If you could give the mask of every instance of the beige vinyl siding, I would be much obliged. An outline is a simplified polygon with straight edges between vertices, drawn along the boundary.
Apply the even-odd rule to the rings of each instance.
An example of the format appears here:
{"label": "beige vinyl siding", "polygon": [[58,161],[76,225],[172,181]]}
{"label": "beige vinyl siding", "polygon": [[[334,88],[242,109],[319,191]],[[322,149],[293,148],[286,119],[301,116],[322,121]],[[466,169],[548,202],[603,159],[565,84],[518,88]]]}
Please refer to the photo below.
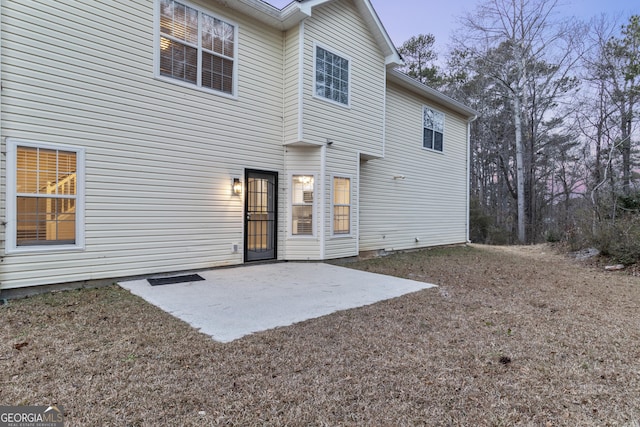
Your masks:
{"label": "beige vinyl siding", "polygon": [[[326,210],[325,223],[326,245],[325,258],[328,259],[356,256],[358,253],[358,225],[357,221],[358,205],[358,180],[359,154],[343,147],[336,143],[327,148],[326,161],[327,166],[325,177],[325,200]],[[342,177],[349,178],[351,187],[350,235],[333,235],[333,177]]]}
{"label": "beige vinyl siding", "polygon": [[[61,0],[41,3],[26,0],[3,3],[2,17],[3,117],[2,137],[73,145],[86,148],[85,251],[4,255],[1,287],[7,288],[96,279],[243,263],[243,199],[231,194],[231,177],[244,177],[244,168],[278,171],[284,180],[282,137],[282,33],[207,2],[195,3],[239,24],[238,96],[236,100],[153,79],[153,1],[106,2]],[[241,244],[238,254],[231,253],[231,244]]]}
{"label": "beige vinyl siding", "polygon": [[301,37],[304,26],[304,22],[287,31],[284,36],[284,144],[299,142],[301,138],[299,131],[301,125],[300,108],[300,55]]}
{"label": "beige vinyl siding", "polygon": [[[305,22],[304,39],[305,43],[304,72],[304,112],[303,125],[305,142],[324,144],[327,138],[361,152],[374,156],[381,156],[383,149],[383,138],[385,74],[384,58],[379,48],[351,0],[332,2],[314,8],[313,16]],[[351,60],[350,93],[350,108],[345,107],[314,97],[314,42],[335,53],[344,55]]]}
{"label": "beige vinyl siding", "polygon": [[[422,99],[401,88],[389,83],[387,91],[387,132],[385,158],[367,161],[362,164],[360,184],[360,251],[385,249],[396,250],[465,242],[467,223],[467,183],[466,179],[467,155],[467,124],[464,118],[436,104]],[[444,148],[443,153],[422,149],[422,110],[423,104],[445,113]],[[392,178],[399,175],[405,176],[405,180]]]}
{"label": "beige vinyl siding", "polygon": [[[288,194],[284,211],[287,223],[285,234],[286,240],[284,251],[284,257],[289,260],[321,260],[321,231],[320,222],[322,215],[324,198],[322,194],[321,179],[321,165],[322,147],[297,146],[286,146],[286,177],[282,186],[284,194]],[[314,208],[313,212],[314,230],[314,236],[291,236],[291,223],[291,183],[292,175],[314,175]]]}

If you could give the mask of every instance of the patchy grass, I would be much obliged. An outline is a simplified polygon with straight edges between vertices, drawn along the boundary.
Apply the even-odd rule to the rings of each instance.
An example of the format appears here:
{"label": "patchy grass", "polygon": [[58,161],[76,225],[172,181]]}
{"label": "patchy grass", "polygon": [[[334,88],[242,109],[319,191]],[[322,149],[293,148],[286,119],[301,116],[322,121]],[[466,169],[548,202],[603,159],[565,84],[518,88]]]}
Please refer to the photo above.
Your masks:
{"label": "patchy grass", "polygon": [[115,286],[43,295],[0,306],[0,403],[28,405],[56,403],[64,406],[68,425],[192,426],[211,425],[343,425],[640,426],[640,278],[618,273],[603,273],[554,254],[544,247],[471,247],[419,251],[352,263],[350,267],[435,283],[440,287],[254,335],[226,344],[217,343],[180,321]]}

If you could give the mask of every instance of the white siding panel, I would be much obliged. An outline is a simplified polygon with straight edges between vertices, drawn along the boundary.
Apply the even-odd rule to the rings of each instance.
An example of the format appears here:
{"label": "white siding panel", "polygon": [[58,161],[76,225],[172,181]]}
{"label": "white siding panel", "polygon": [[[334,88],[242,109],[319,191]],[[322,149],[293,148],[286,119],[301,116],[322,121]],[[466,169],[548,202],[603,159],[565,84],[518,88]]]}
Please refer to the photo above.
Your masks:
{"label": "white siding panel", "polygon": [[[3,2],[2,27],[2,63],[3,69],[2,136],[86,147],[86,251],[4,255],[1,288],[7,288],[201,268],[242,263],[243,220],[243,198],[231,195],[230,183],[233,176],[243,177],[245,168],[275,171],[284,179],[284,158],[282,144],[283,69],[281,33],[242,16],[228,15],[230,10],[210,2],[198,2],[213,12],[236,22],[239,26],[238,99],[233,99],[153,79],[153,1],[30,1]],[[231,244],[241,244],[239,253],[231,254]],[[285,224],[281,214],[279,229]],[[280,196],[280,211],[285,206]]]}
{"label": "white siding panel", "polygon": [[284,39],[285,48],[284,57],[284,144],[299,142],[300,112],[300,61],[300,45],[301,29],[304,24],[301,24],[286,32]]}
{"label": "white siding panel", "polygon": [[[313,16],[305,22],[304,92],[304,117],[303,121],[305,141],[323,145],[327,138],[356,150],[372,156],[381,156],[383,148],[385,72],[384,57],[361,17],[352,1],[329,2],[314,9]],[[313,97],[314,89],[314,41],[351,58],[351,94],[350,108],[338,105]]]}
{"label": "white siding panel", "polygon": [[[466,123],[465,119],[437,105],[425,101],[390,83],[387,90],[387,132],[385,158],[363,162],[361,172],[360,251],[387,249],[397,250],[464,242],[466,238],[467,198],[466,166],[467,154]],[[441,153],[422,149],[422,105],[427,105],[445,113],[444,151]],[[406,179],[393,179],[401,174]]]}
{"label": "white siding panel", "polygon": [[[356,256],[358,253],[358,225],[357,221],[358,207],[358,182],[357,178],[359,165],[359,154],[344,148],[335,143],[327,149],[327,166],[325,187],[327,190],[325,195],[326,207],[325,227],[326,233],[326,249],[325,258],[329,259]],[[351,222],[350,226],[351,232],[349,236],[337,235],[333,235],[332,231],[333,219],[332,199],[333,189],[333,177],[342,177],[349,178],[351,187]]]}

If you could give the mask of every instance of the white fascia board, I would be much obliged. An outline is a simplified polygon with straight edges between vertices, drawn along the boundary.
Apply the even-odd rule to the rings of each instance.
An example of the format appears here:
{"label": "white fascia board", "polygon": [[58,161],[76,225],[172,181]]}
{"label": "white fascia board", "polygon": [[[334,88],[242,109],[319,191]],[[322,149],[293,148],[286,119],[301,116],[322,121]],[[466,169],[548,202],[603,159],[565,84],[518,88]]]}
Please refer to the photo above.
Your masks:
{"label": "white fascia board", "polygon": [[[222,3],[226,6],[244,13],[270,26],[284,30],[290,29],[312,15],[314,7],[337,0],[315,0],[293,1],[281,10],[261,0],[223,0]],[[400,66],[404,64],[402,59],[369,0],[355,0],[358,9],[382,51],[385,57],[386,66]]]}
{"label": "white fascia board", "polygon": [[387,75],[387,80],[397,84],[413,92],[423,96],[460,114],[466,117],[469,122],[474,121],[477,117],[478,113],[473,109],[412,78],[396,70],[388,70]]}
{"label": "white fascia board", "polygon": [[382,49],[385,56],[385,62],[387,66],[401,66],[405,64],[401,57],[371,3],[369,0],[360,0],[356,2],[359,10],[367,25],[374,36],[378,44]]}
{"label": "white fascia board", "polygon": [[245,14],[272,27],[284,30],[291,28],[301,21],[309,16],[301,7],[300,3],[294,1],[281,10],[261,0],[224,0],[222,2],[225,6]]}

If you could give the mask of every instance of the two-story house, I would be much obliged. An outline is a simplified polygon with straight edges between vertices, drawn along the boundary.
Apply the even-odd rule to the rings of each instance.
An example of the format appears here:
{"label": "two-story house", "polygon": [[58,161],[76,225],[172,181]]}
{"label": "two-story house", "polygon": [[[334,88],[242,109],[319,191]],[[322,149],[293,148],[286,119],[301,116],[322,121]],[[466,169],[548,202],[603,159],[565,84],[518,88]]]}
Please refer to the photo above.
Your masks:
{"label": "two-story house", "polygon": [[280,10],[261,0],[5,0],[0,5],[1,39],[1,147],[0,216],[4,219],[0,233],[0,290],[241,264],[259,260],[319,260],[355,256],[364,251],[393,251],[468,241],[468,136],[475,111],[393,70],[403,63],[369,0],[297,0]]}

